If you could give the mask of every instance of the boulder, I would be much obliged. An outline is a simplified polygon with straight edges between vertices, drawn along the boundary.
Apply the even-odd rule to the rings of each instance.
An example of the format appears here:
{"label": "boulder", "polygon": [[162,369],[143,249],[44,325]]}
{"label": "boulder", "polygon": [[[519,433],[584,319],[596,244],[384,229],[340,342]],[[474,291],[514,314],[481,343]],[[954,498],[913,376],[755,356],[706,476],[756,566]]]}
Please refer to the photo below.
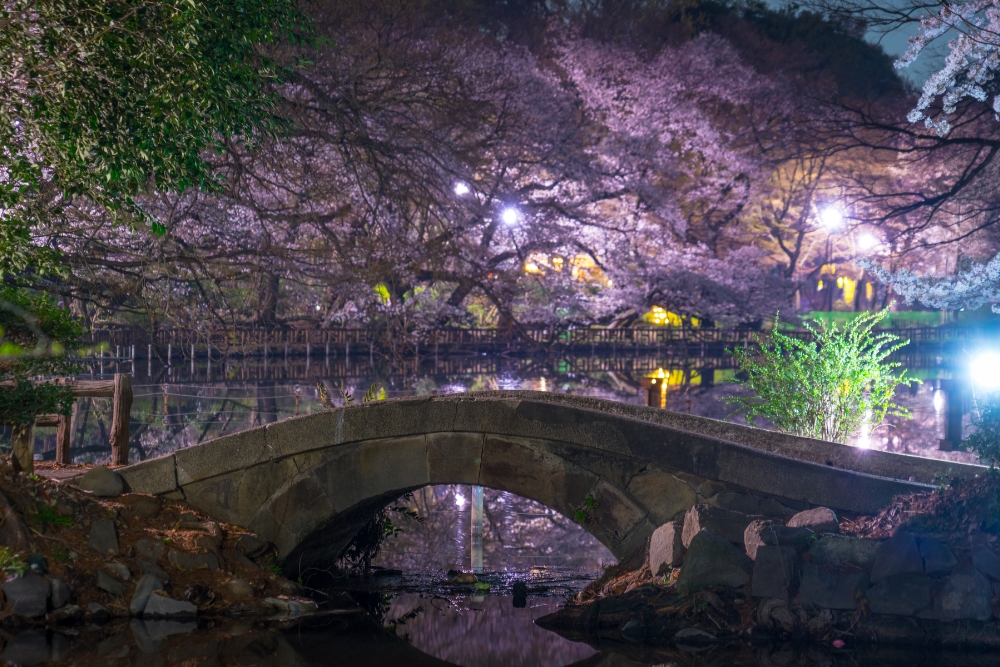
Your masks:
{"label": "boulder", "polygon": [[162,558],[164,551],[164,545],[162,541],[153,539],[138,539],[135,545],[135,552],[137,556],[154,562]]}
{"label": "boulder", "polygon": [[246,556],[241,552],[235,549],[225,549],[223,552],[223,557],[232,564],[247,571],[261,570],[260,566]]}
{"label": "boulder", "polygon": [[168,560],[171,565],[178,569],[187,571],[188,570],[203,569],[216,570],[220,569],[220,563],[217,555],[213,553],[205,554],[195,554],[173,551],[168,554]]}
{"label": "boulder", "polygon": [[799,528],[790,528],[783,525],[774,520],[766,519],[758,520],[752,521],[745,529],[743,541],[746,553],[752,559],[756,559],[758,549],[762,546],[798,546],[802,540],[811,540],[815,535],[811,529],[803,527]]}
{"label": "boulder", "polygon": [[162,591],[154,591],[149,596],[144,609],[143,614],[143,618],[194,618],[197,614],[197,607],[190,602],[172,599]]}
{"label": "boulder", "polygon": [[77,605],[64,605],[50,613],[47,618],[54,623],[72,623],[77,621],[82,615],[82,609]]}
{"label": "boulder", "polygon": [[682,536],[682,543],[685,548],[689,548],[694,536],[705,530],[709,530],[731,543],[743,547],[743,538],[744,532],[749,523],[762,517],[745,514],[709,505],[702,504],[692,506],[685,515]]}
{"label": "boulder", "polygon": [[105,564],[105,568],[122,581],[127,581],[131,580],[131,573],[128,567],[121,563],[116,561],[112,561]]}
{"label": "boulder", "polygon": [[37,618],[45,615],[50,594],[50,586],[48,580],[30,570],[21,576],[12,578],[2,585],[2,590],[8,604],[14,613],[29,618]]}
{"label": "boulder", "polygon": [[689,595],[694,592],[718,585],[737,587],[745,585],[749,580],[753,562],[740,550],[727,540],[713,532],[703,529],[693,537],[686,553],[677,584],[677,590],[682,595]]}
{"label": "boulder", "polygon": [[227,589],[230,595],[239,598],[245,598],[254,596],[254,591],[251,585],[246,580],[239,578],[233,578],[227,585]]}
{"label": "boulder", "polygon": [[810,605],[821,608],[843,610],[855,610],[869,585],[869,576],[867,572],[862,572],[840,575],[830,573],[815,564],[808,563],[803,566],[799,591],[799,602],[803,605]]}
{"label": "boulder", "polygon": [[163,582],[153,575],[146,574],[139,578],[129,605],[129,611],[134,615],[141,615],[145,608],[149,598],[153,591],[163,590]]}
{"label": "boulder", "polygon": [[996,581],[1000,581],[1000,560],[990,548],[983,546],[977,546],[972,549],[971,553],[973,566],[979,571]]}
{"label": "boulder", "polygon": [[156,496],[140,495],[133,495],[134,501],[123,510],[123,517],[129,521],[147,521],[157,516],[162,509],[162,500]]}
{"label": "boulder", "polygon": [[852,537],[842,535],[826,534],[821,536],[810,548],[810,561],[815,564],[839,568],[845,565],[852,565],[866,569],[871,568],[875,561],[876,554],[881,543],[879,540]]}
{"label": "boulder", "polygon": [[4,648],[1,657],[8,665],[36,665],[50,662],[50,653],[45,630],[38,628],[21,632],[11,638]]}
{"label": "boulder", "polygon": [[264,603],[280,613],[296,616],[305,613],[315,612],[318,608],[317,604],[311,600],[303,599],[279,598],[265,598]]}
{"label": "boulder", "polygon": [[682,525],[678,522],[668,522],[655,530],[650,538],[649,553],[649,566],[653,576],[660,576],[666,574],[669,569],[680,565],[683,561],[684,547],[682,543]]}
{"label": "boulder", "polygon": [[237,549],[249,558],[256,558],[266,553],[270,546],[268,542],[257,536],[249,533],[246,533],[239,536],[237,540]]}
{"label": "boulder", "polygon": [[929,574],[938,574],[950,572],[958,563],[957,559],[949,548],[937,540],[930,538],[923,538],[919,540],[918,548],[924,564],[924,571]]}
{"label": "boulder", "polygon": [[814,509],[803,511],[796,514],[789,519],[786,525],[793,528],[802,527],[810,528],[814,532],[818,534],[825,533],[839,533],[839,521],[836,515],[830,508],[820,507]]}
{"label": "boulder", "polygon": [[121,495],[124,490],[124,483],[121,476],[104,466],[95,466],[80,478],[77,486],[83,490],[91,493],[92,495],[102,497],[116,497]]}
{"label": "boulder", "polygon": [[991,604],[992,592],[988,579],[981,573],[972,567],[957,569],[944,581],[944,585],[935,596],[933,608],[922,613],[920,616],[945,621],[966,620],[988,621],[993,613]]}
{"label": "boulder", "polygon": [[119,597],[123,596],[127,593],[128,587],[121,581],[103,569],[97,570],[96,583],[97,587],[115,597]]}
{"label": "boulder", "polygon": [[153,562],[141,559],[137,559],[136,564],[140,571],[144,574],[152,575],[161,580],[164,584],[169,583],[170,579],[169,575],[160,566]]}
{"label": "boulder", "polygon": [[912,616],[923,610],[927,609],[931,604],[932,580],[921,574],[903,573],[884,577],[874,586],[867,591],[866,595],[871,613],[907,616]]}
{"label": "boulder", "polygon": [[874,584],[886,578],[901,574],[923,573],[923,561],[915,538],[912,534],[900,532],[879,545],[871,572],[871,580]]}
{"label": "boulder", "polygon": [[69,586],[61,579],[54,577],[48,577],[51,604],[53,609],[58,609],[64,606],[69,600],[71,593]]}
{"label": "boulder", "polygon": [[219,537],[212,535],[200,535],[195,540],[195,545],[200,548],[213,553],[218,554],[222,541]]}
{"label": "boulder", "polygon": [[787,600],[794,595],[798,587],[802,561],[801,557],[796,549],[790,546],[765,546],[757,548],[753,569],[751,592],[752,596],[774,599],[782,599]]}
{"label": "boulder", "polygon": [[93,601],[87,608],[87,615],[96,622],[103,622],[108,620],[112,617],[110,611],[102,605]]}
{"label": "boulder", "polygon": [[94,521],[91,525],[88,542],[88,546],[103,554],[119,555],[119,547],[116,529],[114,521],[108,518],[103,518]]}

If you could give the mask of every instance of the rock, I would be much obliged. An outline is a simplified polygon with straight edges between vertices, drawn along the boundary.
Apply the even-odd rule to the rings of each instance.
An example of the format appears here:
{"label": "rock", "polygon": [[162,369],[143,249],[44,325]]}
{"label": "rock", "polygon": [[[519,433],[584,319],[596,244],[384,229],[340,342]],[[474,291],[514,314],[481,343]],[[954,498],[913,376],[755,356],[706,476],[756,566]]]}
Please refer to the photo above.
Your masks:
{"label": "rock", "polygon": [[121,495],[124,490],[124,483],[121,476],[104,466],[95,466],[81,477],[77,485],[81,489],[99,497],[116,497]]}
{"label": "rock", "polygon": [[97,587],[115,597],[120,597],[126,594],[128,588],[125,584],[103,569],[97,570],[96,583]]}
{"label": "rock", "polygon": [[108,518],[103,518],[94,521],[91,525],[88,542],[88,546],[103,554],[110,553],[115,556],[119,555],[119,547],[116,529],[114,521]]}
{"label": "rock", "polygon": [[743,547],[743,537],[745,529],[750,522],[761,517],[748,515],[714,506],[701,504],[691,507],[685,515],[682,536],[682,543],[685,548],[689,548],[694,536],[704,530],[709,530],[733,544]]}
{"label": "rock", "polygon": [[253,597],[254,591],[251,585],[243,579],[235,578],[228,583],[227,587],[229,594],[239,598]]}
{"label": "rock", "polygon": [[711,646],[719,643],[718,638],[713,634],[703,629],[699,628],[690,627],[684,628],[674,634],[673,639],[674,644],[678,646],[702,648],[702,647]]}
{"label": "rock", "polygon": [[200,522],[199,517],[195,514],[191,512],[182,512],[178,518],[178,523],[196,523]]}
{"label": "rock", "polygon": [[142,615],[150,595],[153,591],[162,590],[164,583],[153,575],[147,574],[140,577],[137,583],[129,605],[129,611],[134,615]]}
{"label": "rock", "polygon": [[908,573],[885,576],[873,587],[867,591],[866,596],[872,613],[906,616],[912,616],[930,606],[932,580],[925,576]]}
{"label": "rock", "polygon": [[137,559],[136,564],[140,571],[144,574],[152,575],[161,580],[164,584],[169,583],[170,579],[169,575],[159,566],[155,563],[147,560]]}
{"label": "rock", "polygon": [[172,635],[189,633],[197,629],[197,625],[196,621],[160,620],[146,619],[141,622],[149,636],[153,639],[159,641],[167,638]]}
{"label": "rock", "polygon": [[932,538],[923,538],[919,540],[918,548],[924,564],[924,572],[931,574],[938,574],[950,572],[958,563],[957,559],[949,548],[940,542]]}
{"label": "rock", "polygon": [[478,579],[474,574],[468,573],[458,573],[454,578],[449,581],[452,583],[464,584],[477,583]]}
{"label": "rock", "polygon": [[135,545],[135,552],[137,556],[154,562],[162,558],[164,551],[164,546],[163,541],[151,539],[138,539]]}
{"label": "rock", "polygon": [[762,499],[757,513],[761,515],[769,517],[788,518],[794,515],[796,511],[788,507],[775,500],[768,498]]}
{"label": "rock", "polygon": [[855,610],[869,585],[869,576],[867,572],[852,573],[843,575],[831,574],[815,564],[808,563],[803,566],[799,591],[799,602],[803,605],[810,605],[826,609]]}
{"label": "rock", "polygon": [[641,620],[633,618],[626,622],[621,628],[620,633],[624,639],[632,641],[642,641],[646,636],[646,627]]}
{"label": "rock", "polygon": [[264,602],[273,609],[284,614],[295,615],[306,613],[315,612],[318,608],[315,602],[311,600],[301,599],[279,598],[268,597],[270,598],[265,598]]}
{"label": "rock", "polygon": [[752,495],[728,492],[723,492],[711,499],[714,505],[721,508],[749,515],[756,515],[760,513],[759,510],[762,497]]}
{"label": "rock", "polygon": [[128,567],[119,562],[113,561],[105,563],[105,568],[122,581],[127,581],[131,580],[131,573]]}
{"label": "rock", "polygon": [[158,618],[194,618],[197,614],[197,607],[193,604],[189,602],[178,600],[174,600],[161,591],[154,591],[149,596],[143,612],[143,617]]}
{"label": "rock", "polygon": [[13,552],[23,552],[31,549],[31,534],[22,517],[6,494],[0,491],[0,544],[7,546]]}
{"label": "rock", "polygon": [[876,557],[871,572],[871,582],[876,583],[888,577],[900,574],[923,572],[923,560],[921,556],[915,539],[912,534],[900,532],[888,540],[881,543],[876,552]]}
{"label": "rock", "polygon": [[111,614],[109,610],[103,606],[95,602],[91,602],[87,608],[87,615],[91,617],[96,622],[101,622],[109,620],[111,618]]}
{"label": "rock", "polygon": [[804,541],[811,541],[815,536],[812,530],[804,527],[790,528],[782,525],[771,519],[760,519],[752,521],[745,529],[743,542],[746,553],[752,560],[756,559],[758,549],[762,546],[791,546],[796,547]]}
{"label": "rock", "polygon": [[82,615],[82,609],[77,605],[65,605],[55,610],[48,615],[49,620],[55,623],[72,623],[77,621]]}
{"label": "rock", "polygon": [[736,587],[745,585],[748,581],[753,562],[741,551],[724,538],[711,531],[702,530],[693,537],[686,553],[677,584],[677,590],[682,595],[689,595],[694,592],[717,585]]}
{"label": "rock", "polygon": [[682,525],[678,522],[668,522],[655,530],[650,538],[649,553],[649,566],[653,576],[660,576],[666,574],[670,568],[679,566],[683,561],[684,547],[682,543]]}
{"label": "rock", "polygon": [[192,554],[184,552],[171,551],[168,555],[168,560],[172,566],[185,571],[199,569],[218,570],[220,567],[218,556],[212,553],[206,554]]}
{"label": "rock", "polygon": [[28,571],[22,576],[13,578],[2,585],[2,590],[8,604],[14,613],[29,618],[38,618],[46,614],[50,591],[49,583],[46,579],[32,571]]}
{"label": "rock", "polygon": [[58,578],[53,577],[49,577],[48,581],[49,585],[49,591],[51,604],[53,609],[58,609],[64,606],[69,600],[71,593],[69,586],[65,582]]}
{"label": "rock", "polygon": [[237,549],[249,558],[256,558],[264,555],[271,546],[268,542],[257,536],[249,533],[246,533],[239,536],[236,543]]}
{"label": "rock", "polygon": [[848,564],[866,569],[871,568],[875,561],[876,553],[881,543],[879,540],[861,538],[839,535],[826,534],[821,536],[810,548],[810,561],[815,564],[839,568]]}
{"label": "rock", "polygon": [[138,495],[136,496],[130,496],[136,499],[123,510],[123,517],[129,521],[147,521],[156,517],[162,509],[162,500],[156,496]]}
{"label": "rock", "polygon": [[825,533],[839,533],[839,521],[836,515],[830,508],[820,507],[814,509],[803,511],[796,514],[789,519],[786,525],[793,528],[800,527],[805,527],[809,528],[818,534]]}
{"label": "rock", "polygon": [[797,550],[790,546],[762,546],[757,549],[753,569],[751,593],[754,597],[759,597],[775,599],[788,599],[794,595],[798,587],[801,568],[801,558]]}
{"label": "rock", "polygon": [[129,625],[133,638],[138,649],[141,654],[152,656],[161,652],[164,647],[164,642],[152,638],[147,630],[143,621],[138,619],[132,619]]}
{"label": "rock", "polygon": [[49,662],[50,656],[46,634],[43,629],[30,629],[14,636],[5,646],[1,657],[8,665],[36,665]]}
{"label": "rock", "polygon": [[47,563],[44,557],[40,554],[31,554],[24,559],[25,564],[29,566],[31,570],[38,574],[43,575],[48,571]]}
{"label": "rock", "polygon": [[513,606],[516,608],[525,608],[527,603],[527,592],[528,594],[527,585],[522,581],[515,581],[512,588],[513,602]]}
{"label": "rock", "polygon": [[971,553],[973,566],[979,571],[996,581],[1000,581],[1000,558],[997,557],[992,550],[984,546],[977,546],[972,549]]}
{"label": "rock", "polygon": [[920,616],[944,621],[969,620],[988,621],[993,613],[991,604],[992,592],[988,579],[974,568],[968,567],[956,570],[946,579],[942,588],[935,596],[933,608]]}
{"label": "rock", "polygon": [[242,553],[234,549],[227,549],[223,551],[223,556],[226,560],[243,569],[253,571],[261,569],[260,566],[255,563]]}
{"label": "rock", "polygon": [[211,535],[200,535],[195,540],[195,545],[212,553],[218,554],[221,544],[221,538]]}

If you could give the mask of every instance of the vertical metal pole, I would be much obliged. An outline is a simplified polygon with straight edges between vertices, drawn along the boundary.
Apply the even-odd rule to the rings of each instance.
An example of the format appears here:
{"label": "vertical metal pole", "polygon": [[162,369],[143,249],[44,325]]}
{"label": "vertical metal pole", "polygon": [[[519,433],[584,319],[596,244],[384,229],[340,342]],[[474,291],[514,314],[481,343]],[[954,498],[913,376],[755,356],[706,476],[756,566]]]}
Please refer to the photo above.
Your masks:
{"label": "vertical metal pole", "polygon": [[193,381],[195,374],[195,353],[194,344],[191,344],[190,348],[191,354],[191,377]]}
{"label": "vertical metal pole", "polygon": [[152,346],[153,345],[149,344],[147,354],[147,377],[151,377]]}
{"label": "vertical metal pole", "polygon": [[474,573],[481,573],[483,570],[483,528],[484,506],[484,494],[482,486],[473,486],[472,493],[471,522],[471,568]]}

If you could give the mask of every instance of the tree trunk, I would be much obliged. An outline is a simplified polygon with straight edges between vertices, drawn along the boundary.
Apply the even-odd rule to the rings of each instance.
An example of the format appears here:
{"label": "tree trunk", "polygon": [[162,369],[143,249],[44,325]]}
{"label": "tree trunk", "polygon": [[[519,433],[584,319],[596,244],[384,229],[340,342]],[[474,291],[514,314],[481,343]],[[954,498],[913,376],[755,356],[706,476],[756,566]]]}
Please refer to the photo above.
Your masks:
{"label": "tree trunk", "polygon": [[14,424],[12,434],[12,462],[15,472],[33,473],[34,449],[34,423],[29,424]]}
{"label": "tree trunk", "polygon": [[112,465],[120,466],[128,464],[128,459],[130,432],[130,413],[133,400],[133,394],[130,375],[118,373],[115,377],[115,390],[113,400],[112,422],[109,440],[110,440]]}
{"label": "tree trunk", "polygon": [[60,415],[57,429],[56,444],[56,453],[55,462],[61,464],[70,464],[70,456],[72,433],[74,418],[78,410],[78,403],[74,401],[72,415]]}
{"label": "tree trunk", "polygon": [[273,327],[277,321],[277,306],[280,283],[277,275],[268,273],[263,277],[264,283],[260,296],[258,311],[258,321],[267,328]]}

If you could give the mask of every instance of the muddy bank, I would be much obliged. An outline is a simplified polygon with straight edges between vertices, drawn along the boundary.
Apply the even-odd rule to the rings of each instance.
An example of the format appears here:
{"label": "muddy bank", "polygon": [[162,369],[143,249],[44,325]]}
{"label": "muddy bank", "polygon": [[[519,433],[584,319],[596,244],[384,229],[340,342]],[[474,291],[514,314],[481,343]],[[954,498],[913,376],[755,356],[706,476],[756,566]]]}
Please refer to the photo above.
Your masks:
{"label": "muddy bank", "polygon": [[269,616],[282,612],[295,613],[316,609],[299,585],[281,576],[271,545],[240,528],[220,523],[180,501],[126,492],[120,477],[106,467],[74,471],[75,476],[56,479],[14,472],[6,462],[0,463],[0,564],[4,577],[0,615],[4,627],[55,625],[86,619],[103,622],[115,618],[153,618],[190,621],[198,617]]}
{"label": "muddy bank", "polygon": [[796,641],[839,647],[867,644],[955,647],[986,650],[1000,649],[1000,551],[998,547],[1000,476],[991,472],[978,479],[954,482],[933,492],[900,496],[878,515],[841,520],[828,508],[815,508],[784,519],[751,515],[715,506],[695,505],[680,520],[660,526],[651,538],[642,567],[613,571],[571,601],[565,608],[538,621],[541,626],[588,640],[709,648],[723,644]]}

